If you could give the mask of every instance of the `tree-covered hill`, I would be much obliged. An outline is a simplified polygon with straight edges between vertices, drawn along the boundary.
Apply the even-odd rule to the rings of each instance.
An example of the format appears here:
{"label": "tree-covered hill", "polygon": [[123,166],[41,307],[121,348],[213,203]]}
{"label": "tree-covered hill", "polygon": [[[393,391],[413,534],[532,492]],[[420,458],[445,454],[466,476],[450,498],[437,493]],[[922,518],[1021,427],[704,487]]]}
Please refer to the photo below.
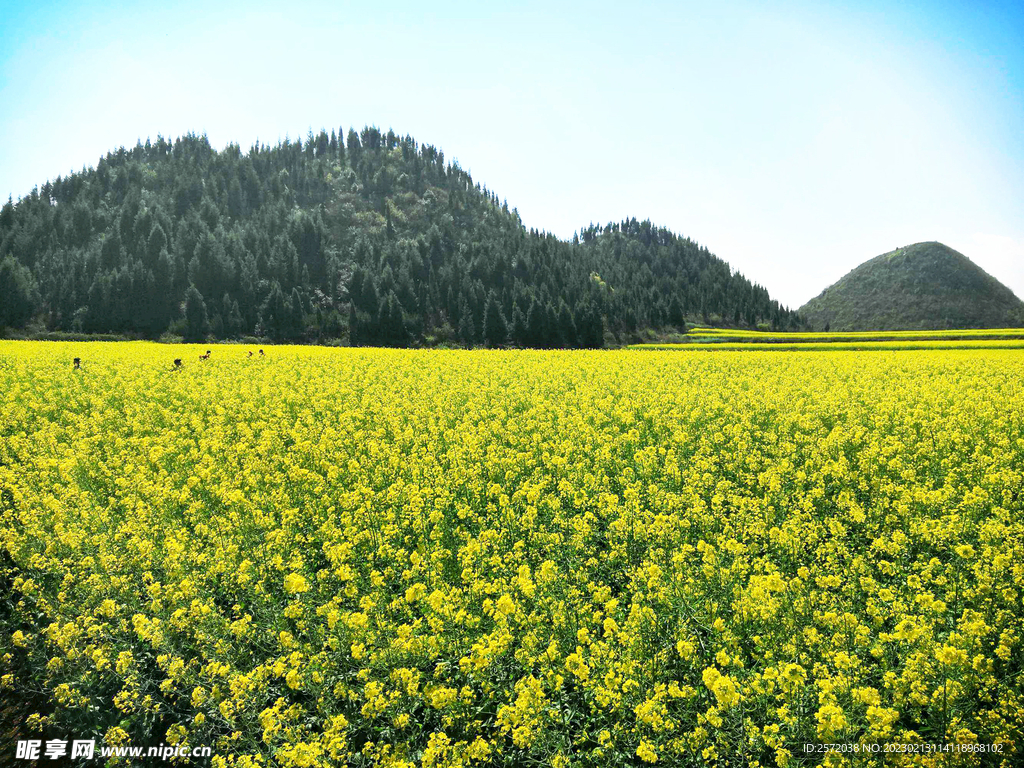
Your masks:
{"label": "tree-covered hill", "polygon": [[1004,328],[1024,326],[1024,305],[1012,291],[960,253],[938,242],[923,242],[897,249],[863,263],[802,307],[799,313],[815,330],[850,331],[899,330],[928,330],[954,328]]}
{"label": "tree-covered hill", "polygon": [[698,244],[636,219],[583,230],[571,243],[525,227],[516,213],[432,146],[372,128],[319,135],[243,151],[235,144],[218,153],[203,136],[188,135],[171,142],[162,138],[105,155],[94,168],[53,181],[0,209],[0,326],[157,337],[168,330],[194,339],[255,335],[287,340],[343,339],[355,344],[400,345],[446,342],[528,346],[602,346],[607,331],[617,335],[680,327],[686,318],[745,326],[797,327],[800,319]]}

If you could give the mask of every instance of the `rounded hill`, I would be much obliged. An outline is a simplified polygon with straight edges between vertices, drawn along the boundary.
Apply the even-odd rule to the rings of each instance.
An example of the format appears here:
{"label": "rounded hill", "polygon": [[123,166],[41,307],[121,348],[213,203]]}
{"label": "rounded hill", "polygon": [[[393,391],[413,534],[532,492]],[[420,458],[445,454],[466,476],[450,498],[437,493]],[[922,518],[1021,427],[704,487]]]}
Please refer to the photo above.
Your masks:
{"label": "rounded hill", "polygon": [[837,331],[922,330],[957,328],[995,328],[1016,327],[1024,323],[1024,303],[1008,288],[960,253],[938,242],[923,242],[897,249],[874,258],[860,265],[802,307],[798,312],[812,329]]}

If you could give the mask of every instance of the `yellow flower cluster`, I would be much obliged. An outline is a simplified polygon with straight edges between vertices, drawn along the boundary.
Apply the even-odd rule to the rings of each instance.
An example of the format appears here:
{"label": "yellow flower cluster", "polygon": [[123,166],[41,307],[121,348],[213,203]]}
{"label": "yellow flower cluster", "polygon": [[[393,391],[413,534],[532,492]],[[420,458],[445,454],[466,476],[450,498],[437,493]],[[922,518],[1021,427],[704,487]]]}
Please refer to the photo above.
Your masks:
{"label": "yellow flower cluster", "polygon": [[[416,351],[276,347],[250,360],[245,348],[222,346],[200,365],[193,349],[158,345],[0,342],[0,586],[0,685],[4,698],[33,705],[31,724],[136,743],[212,744],[219,766],[797,765],[804,742],[976,742],[1004,744],[996,763],[1019,764],[1024,743],[1024,354],[1013,350],[872,352]],[[943,755],[893,757],[920,765],[942,765]],[[993,755],[963,754],[957,764],[992,764]],[[854,762],[850,755],[830,754],[829,766]]]}

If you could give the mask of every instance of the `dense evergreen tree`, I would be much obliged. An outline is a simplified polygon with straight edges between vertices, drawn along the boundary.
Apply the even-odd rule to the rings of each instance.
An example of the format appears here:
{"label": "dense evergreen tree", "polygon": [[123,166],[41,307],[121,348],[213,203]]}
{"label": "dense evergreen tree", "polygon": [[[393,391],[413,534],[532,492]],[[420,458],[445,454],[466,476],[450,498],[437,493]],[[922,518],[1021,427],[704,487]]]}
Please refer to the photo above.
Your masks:
{"label": "dense evergreen tree", "polygon": [[387,295],[381,302],[378,313],[378,324],[376,341],[383,344],[393,346],[401,346],[407,343],[408,337],[401,306],[394,292],[390,290]]}
{"label": "dense evergreen tree", "polygon": [[9,256],[0,261],[0,327],[21,327],[30,319],[34,311],[35,293],[31,272]]}
{"label": "dense evergreen tree", "polygon": [[567,347],[578,347],[577,328],[573,314],[564,301],[560,302],[556,328],[557,327],[562,346]]}
{"label": "dense evergreen tree", "polygon": [[467,300],[463,298],[459,308],[458,333],[460,341],[467,346],[472,346],[476,340],[476,336],[475,325],[473,321],[473,315],[469,307]]}
{"label": "dense evergreen tree", "polygon": [[500,306],[492,290],[488,296],[484,316],[484,339],[488,347],[495,347],[504,346],[508,340],[508,332],[507,323]]}
{"label": "dense evergreen tree", "polygon": [[584,302],[580,307],[576,317],[579,346],[586,348],[598,348],[604,345],[604,325],[602,316],[596,305],[591,302]]}
{"label": "dense evergreen tree", "polygon": [[186,291],[184,303],[185,328],[184,337],[186,341],[198,342],[204,340],[208,326],[207,309],[203,297],[194,284],[190,284]]}
{"label": "dense evergreen tree", "polygon": [[287,317],[285,333],[286,337],[290,339],[301,339],[305,329],[305,325],[304,318],[305,314],[302,299],[298,287],[294,287],[287,308]]}
{"label": "dense evergreen tree", "polygon": [[527,329],[526,346],[539,348],[547,346],[548,342],[547,315],[543,306],[538,301],[532,301],[529,308],[526,321]]}
{"label": "dense evergreen tree", "polygon": [[518,346],[527,346],[528,340],[528,330],[525,317],[517,302],[513,306],[511,336],[511,341]]}
{"label": "dense evergreen tree", "polygon": [[[434,147],[371,127],[319,133],[272,147],[257,144],[244,154],[236,144],[215,152],[204,136],[188,135],[170,142],[162,138],[105,155],[94,168],[55,180],[0,208],[2,322],[18,329],[34,318],[46,328],[155,337],[166,331],[224,337],[257,334],[285,341],[346,337],[353,344],[409,345],[456,339],[467,345],[602,346],[606,337],[682,328],[687,320],[788,328],[800,326],[800,319],[698,244],[636,219],[583,228],[570,242],[523,226],[517,214]],[[208,317],[199,324],[200,304]]]}

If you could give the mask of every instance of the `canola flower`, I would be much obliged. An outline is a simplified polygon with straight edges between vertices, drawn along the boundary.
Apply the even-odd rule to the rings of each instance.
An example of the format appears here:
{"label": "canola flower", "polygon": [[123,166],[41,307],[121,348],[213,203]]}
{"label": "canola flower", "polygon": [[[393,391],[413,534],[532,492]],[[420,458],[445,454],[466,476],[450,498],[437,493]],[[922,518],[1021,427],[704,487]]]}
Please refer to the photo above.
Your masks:
{"label": "canola flower", "polygon": [[[842,753],[808,758],[799,749],[805,742],[1000,742],[1002,754],[960,754],[957,765],[1016,765],[1024,747],[1024,396],[1024,354],[1012,350],[800,353],[548,352],[272,348],[266,359],[247,359],[245,347],[219,346],[211,360],[195,363],[197,348],[131,344],[0,342],[0,695],[29,707],[24,728],[94,735],[111,743],[211,744],[217,766],[517,766],[866,764]],[[948,765],[948,755],[886,756],[885,764]]]}

